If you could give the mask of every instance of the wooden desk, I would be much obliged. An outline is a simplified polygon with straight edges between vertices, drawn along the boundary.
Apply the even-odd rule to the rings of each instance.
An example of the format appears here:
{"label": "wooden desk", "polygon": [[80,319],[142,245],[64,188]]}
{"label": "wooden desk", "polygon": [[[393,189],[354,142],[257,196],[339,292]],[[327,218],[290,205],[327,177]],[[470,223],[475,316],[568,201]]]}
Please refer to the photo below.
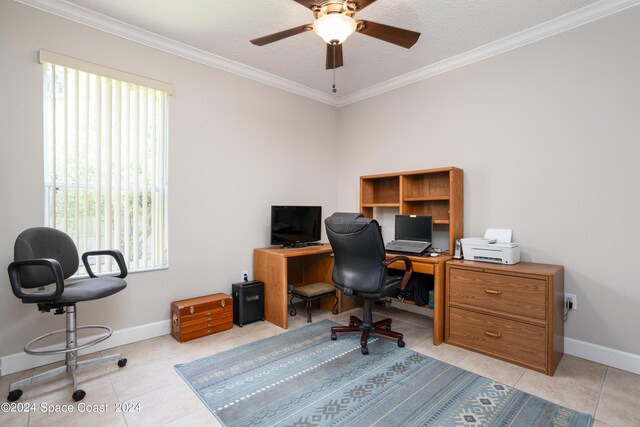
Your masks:
{"label": "wooden desk", "polygon": [[[295,286],[317,282],[333,283],[331,278],[333,267],[332,248],[328,243],[317,246],[287,249],[275,248],[254,249],[254,279],[264,281],[265,316],[266,320],[285,329],[288,329],[288,302],[287,285],[291,283]],[[438,345],[444,341],[445,263],[453,257],[442,255],[437,257],[429,257],[409,256],[413,264],[413,271],[434,276],[434,308],[424,307],[433,310],[433,344]],[[338,311],[342,312],[361,305],[359,299],[345,296],[338,292]],[[396,262],[389,267],[404,270],[404,262]],[[328,300],[323,302],[323,307],[328,310],[332,309],[333,302]]]}
{"label": "wooden desk", "polygon": [[[434,345],[439,345],[444,341],[445,323],[445,266],[446,262],[453,259],[450,255],[440,255],[435,257],[407,256],[412,262],[414,272],[433,275],[434,279],[434,307],[424,306],[423,307],[433,311],[433,341]],[[400,270],[404,270],[404,263],[401,261],[390,264],[390,268],[396,268]],[[393,300],[402,303],[414,305],[412,301],[405,301]],[[387,255],[388,258],[393,255]]]}
{"label": "wooden desk", "polygon": [[[264,281],[265,319],[270,322],[284,329],[288,329],[288,284],[296,286],[320,282],[332,284],[333,259],[331,255],[333,251],[329,244],[299,248],[263,248],[254,250],[254,279]],[[338,291],[338,312],[346,311],[359,305],[359,299],[345,296]],[[326,310],[331,310],[334,303],[333,299],[326,299],[320,303]]]}

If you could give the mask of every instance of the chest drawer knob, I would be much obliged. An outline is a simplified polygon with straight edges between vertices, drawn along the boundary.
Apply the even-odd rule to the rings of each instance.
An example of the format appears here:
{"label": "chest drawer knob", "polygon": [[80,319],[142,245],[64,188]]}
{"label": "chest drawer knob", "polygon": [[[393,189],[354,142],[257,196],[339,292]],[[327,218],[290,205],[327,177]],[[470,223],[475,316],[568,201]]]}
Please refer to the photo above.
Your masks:
{"label": "chest drawer knob", "polygon": [[483,333],[487,336],[495,338],[500,338],[503,336],[499,333],[488,331],[486,331]]}
{"label": "chest drawer knob", "polygon": [[485,293],[493,295],[501,295],[502,293],[502,291],[500,290],[488,289],[484,289]]}

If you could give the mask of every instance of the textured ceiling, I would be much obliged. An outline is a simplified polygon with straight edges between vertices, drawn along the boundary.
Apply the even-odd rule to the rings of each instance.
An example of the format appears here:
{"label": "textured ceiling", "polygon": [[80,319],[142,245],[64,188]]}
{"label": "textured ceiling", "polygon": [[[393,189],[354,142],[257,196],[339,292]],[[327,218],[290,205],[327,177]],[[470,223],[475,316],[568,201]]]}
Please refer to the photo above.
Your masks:
{"label": "textured ceiling", "polygon": [[[319,91],[330,93],[333,72],[325,70],[325,43],[311,31],[260,47],[252,45],[248,40],[313,22],[312,12],[292,0],[216,0],[70,0],[69,2],[148,31]],[[344,44],[344,66],[337,70],[338,96],[343,97],[380,84],[391,79],[447,59],[543,23],[596,2],[591,0],[378,0],[360,12],[355,17],[421,32],[421,36],[416,45],[409,50],[357,33],[352,35]]]}

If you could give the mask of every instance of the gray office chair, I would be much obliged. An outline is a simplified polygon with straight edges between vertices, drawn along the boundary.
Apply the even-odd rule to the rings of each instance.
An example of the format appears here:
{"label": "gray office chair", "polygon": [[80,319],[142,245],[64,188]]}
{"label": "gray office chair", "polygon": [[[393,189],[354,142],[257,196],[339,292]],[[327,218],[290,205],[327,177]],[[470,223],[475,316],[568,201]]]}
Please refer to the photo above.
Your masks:
{"label": "gray office chair", "polygon": [[[326,231],[334,253],[334,264],[332,279],[336,287],[346,295],[363,297],[364,303],[363,320],[351,315],[349,326],[331,327],[331,339],[336,341],[338,332],[362,332],[360,343],[362,354],[368,354],[367,340],[370,334],[378,334],[396,339],[399,347],[404,347],[403,334],[391,330],[391,319],[387,318],[373,323],[372,304],[376,300],[392,295],[397,288],[404,289],[412,273],[412,263],[406,256],[397,256],[386,260],[384,243],[378,223],[374,219],[365,218],[360,213],[335,213],[325,220]],[[388,276],[388,267],[391,263],[402,260],[405,264],[405,272],[402,277]]]}
{"label": "gray office chair", "polygon": [[[119,354],[82,361],[77,360],[77,352],[99,343],[110,337],[113,330],[107,326],[97,325],[76,326],[76,303],[104,298],[120,291],[126,287],[127,269],[121,252],[114,250],[103,250],[87,252],[82,255],[82,260],[90,278],[64,281],[77,272],[79,264],[78,251],[72,239],[66,234],[56,229],[44,227],[36,227],[25,230],[17,238],[14,249],[14,261],[9,265],[8,270],[12,291],[24,303],[35,303],[41,312],[49,312],[53,309],[56,315],[66,313],[66,328],[43,335],[29,342],[23,349],[27,354],[38,355],[65,354],[65,365],[11,384],[9,388],[8,401],[16,401],[23,394],[21,387],[35,383],[66,372],[70,374],[73,382],[73,399],[80,402],[87,394],[77,386],[76,370],[81,367],[109,361],[117,361],[118,367],[125,367],[127,360]],[[88,260],[89,256],[109,255],[114,258],[120,270],[119,276],[96,276],[91,269]],[[57,348],[33,348],[36,343],[46,338],[63,333],[66,335],[66,346]],[[78,329],[97,329],[107,331],[96,338],[81,345],[77,344],[77,333]]]}

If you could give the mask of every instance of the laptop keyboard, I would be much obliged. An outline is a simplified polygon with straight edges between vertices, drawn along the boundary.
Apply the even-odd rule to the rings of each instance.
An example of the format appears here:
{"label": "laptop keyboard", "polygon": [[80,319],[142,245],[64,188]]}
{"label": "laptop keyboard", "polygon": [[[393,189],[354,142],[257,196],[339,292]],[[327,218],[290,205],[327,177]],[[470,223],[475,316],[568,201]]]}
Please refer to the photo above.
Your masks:
{"label": "laptop keyboard", "polygon": [[418,249],[425,246],[425,243],[421,242],[414,242],[408,241],[404,241],[400,244],[404,247],[406,247]]}
{"label": "laptop keyboard", "polygon": [[392,241],[387,245],[386,250],[396,251],[413,252],[421,252],[425,250],[429,246],[426,242],[410,241]]}

